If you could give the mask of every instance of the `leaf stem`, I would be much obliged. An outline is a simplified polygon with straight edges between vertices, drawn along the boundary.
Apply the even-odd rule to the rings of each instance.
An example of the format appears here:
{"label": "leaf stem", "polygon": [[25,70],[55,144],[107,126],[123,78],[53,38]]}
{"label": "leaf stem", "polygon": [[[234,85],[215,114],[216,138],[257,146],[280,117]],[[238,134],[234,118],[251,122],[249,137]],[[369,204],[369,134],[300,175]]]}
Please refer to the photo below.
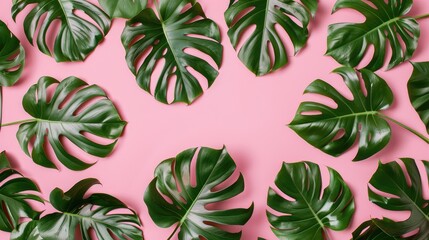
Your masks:
{"label": "leaf stem", "polygon": [[422,19],[429,18],[429,13],[427,14],[420,15],[413,17],[417,20]]}
{"label": "leaf stem", "polygon": [[180,224],[177,224],[177,225],[172,233],[168,238],[167,240],[171,240],[172,238],[175,234],[179,228],[180,226]]}
{"label": "leaf stem", "polygon": [[416,130],[394,119],[380,113],[378,115],[383,118],[392,122],[409,131],[424,141],[429,144],[429,138],[422,134]]}
{"label": "leaf stem", "polygon": [[2,124],[0,126],[3,127],[9,126],[16,125],[20,124],[25,123],[36,121],[35,119],[24,119],[26,120],[22,120],[8,123]]}

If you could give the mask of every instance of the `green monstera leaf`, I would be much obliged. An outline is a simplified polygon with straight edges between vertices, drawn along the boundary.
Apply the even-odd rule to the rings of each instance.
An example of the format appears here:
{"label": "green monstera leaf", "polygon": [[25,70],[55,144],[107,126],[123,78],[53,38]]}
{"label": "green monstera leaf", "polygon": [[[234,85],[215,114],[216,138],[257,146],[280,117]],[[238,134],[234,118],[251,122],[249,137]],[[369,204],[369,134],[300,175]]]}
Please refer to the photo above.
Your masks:
{"label": "green monstera leaf", "polygon": [[[187,150],[181,153],[174,158],[163,161],[155,170],[155,178],[150,184],[145,193],[144,200],[147,206],[152,219],[158,226],[166,228],[176,224],[178,224],[169,239],[173,237],[176,231],[180,229],[178,236],[180,240],[197,239],[203,238],[213,240],[239,240],[242,232],[229,232],[217,227],[220,225],[244,225],[252,215],[253,211],[253,205],[247,209],[209,210],[204,207],[208,204],[212,204],[224,201],[236,196],[244,191],[244,181],[241,173],[238,179],[228,186],[213,190],[219,185],[230,179],[236,168],[234,161],[225,149],[218,150],[202,147],[196,156],[196,148]],[[191,184],[191,166],[194,156],[196,159],[196,167],[195,171],[196,185]]]}
{"label": "green monstera leaf", "polygon": [[[45,148],[45,144],[50,144],[58,160],[68,168],[74,170],[83,170],[94,164],[84,162],[67,151],[63,144],[64,137],[78,147],[89,154],[100,157],[105,157],[112,152],[117,140],[109,144],[104,145],[89,139],[86,133],[113,140],[120,137],[126,123],[121,119],[113,103],[106,97],[106,93],[99,87],[95,85],[88,86],[85,82],[75,77],[70,77],[60,82],[50,77],[42,77],[37,84],[33,85],[25,95],[23,99],[23,108],[34,118],[23,121],[18,130],[17,137],[21,147],[26,154],[30,156],[29,145],[33,146],[31,156],[34,162],[40,165],[51,168],[57,168],[48,155]],[[56,85],[52,98],[48,99],[48,87]],[[95,103],[90,101],[97,98]],[[33,143],[32,138],[35,138]]]}
{"label": "green monstera leaf", "polygon": [[383,67],[387,53],[387,47],[390,45],[392,52],[388,67],[390,69],[411,58],[416,49],[420,33],[420,28],[415,18],[405,16],[411,9],[413,2],[412,0],[373,0],[369,1],[357,0],[338,0],[334,7],[333,12],[346,8],[354,9],[364,15],[367,20],[363,23],[341,23],[330,25],[328,33],[328,44],[327,55],[331,56],[341,64],[353,67],[357,66],[363,59],[370,46],[374,46],[374,53],[371,60],[365,68],[375,71]]}
{"label": "green monstera leaf", "polygon": [[[286,65],[288,61],[286,47],[283,43],[281,37],[275,27],[277,25],[285,30],[293,44],[295,55],[306,44],[309,35],[308,30],[308,26],[311,19],[315,14],[318,6],[317,0],[301,0],[301,3],[294,0],[255,0],[251,1],[245,0],[239,0],[237,1],[231,1],[231,5],[225,13],[225,19],[229,28],[228,35],[234,48],[237,48],[240,40],[246,30],[252,26],[256,26],[255,30],[244,43],[240,49],[238,55],[240,59],[246,66],[250,70],[258,76],[267,74],[280,68]],[[269,45],[271,45],[273,50],[273,57],[270,57]]]}
{"label": "green monstera leaf", "polygon": [[21,75],[24,67],[25,57],[25,53],[24,49],[21,45],[19,40],[12,34],[4,22],[0,21],[0,87],[7,86],[12,86],[17,82]]}
{"label": "green monstera leaf", "polygon": [[2,206],[2,211],[0,211],[0,230],[10,232],[17,228],[21,218],[38,219],[40,213],[31,207],[30,202],[34,201],[43,203],[43,200],[34,193],[39,193],[39,189],[34,182],[29,179],[24,177],[18,172],[11,167],[5,152],[0,153],[0,206]]}
{"label": "green monstera leaf", "polygon": [[353,236],[352,240],[399,240],[399,238],[396,238],[389,235],[379,228],[374,221],[370,220],[363,223],[353,232]]}
{"label": "green monstera leaf", "polygon": [[[33,6],[24,20],[24,31],[30,43],[33,43],[33,39],[36,38],[38,48],[44,53],[48,55],[52,55],[50,48],[47,43],[48,39],[55,39],[54,43],[52,47],[55,60],[59,62],[72,61],[83,61],[96,47],[103,39],[105,34],[107,34],[110,28],[110,20],[107,14],[93,4],[86,0],[15,0],[12,9],[13,18],[16,19],[17,15],[29,5]],[[60,29],[55,33],[48,33],[53,24],[57,19],[60,23]],[[76,13],[83,13],[93,21],[89,21]],[[40,24],[40,30],[36,30]]]}
{"label": "green monstera leaf", "polygon": [[29,222],[25,222],[21,224],[11,233],[10,240],[43,240],[37,228],[38,220],[34,220]]}
{"label": "green monstera leaf", "polygon": [[100,5],[102,6],[104,10],[108,13],[110,17],[115,18],[124,18],[129,19],[135,16],[139,13],[146,7],[147,1],[148,0],[99,0]]}
{"label": "green monstera leaf", "polygon": [[[423,191],[429,187],[423,184],[419,170],[414,159],[405,158],[401,159],[405,166],[408,177],[397,162],[392,162],[385,164],[380,163],[378,169],[372,177],[369,183],[377,192],[369,187],[369,199],[374,203],[384,209],[394,211],[404,211],[411,214],[408,219],[399,222],[395,222],[389,219],[373,219],[373,222],[384,232],[393,237],[402,239],[423,240],[429,239],[429,201],[423,197]],[[423,161],[428,179],[429,177],[429,162]],[[384,193],[389,195],[385,197]]]}
{"label": "green monstera leaf", "polygon": [[[156,14],[152,8],[146,8],[127,23],[122,35],[122,41],[126,51],[126,60],[130,69],[136,77],[137,82],[141,88],[150,93],[153,74],[156,65],[163,61],[161,72],[156,82],[153,94],[158,101],[168,103],[169,82],[175,79],[174,96],[173,102],[182,102],[190,104],[203,93],[202,87],[196,76],[189,69],[193,69],[207,79],[209,88],[218,76],[218,71],[206,61],[199,57],[186,53],[184,49],[191,49],[201,52],[214,60],[219,68],[221,64],[223,47],[220,43],[220,30],[215,22],[206,18],[200,4],[190,0],[159,0]],[[189,9],[185,7],[190,4]]]}
{"label": "green monstera leaf", "polygon": [[414,69],[413,73],[408,83],[408,90],[410,99],[413,106],[415,108],[426,127],[428,134],[429,132],[429,62],[422,62],[420,63],[413,63]]}
{"label": "green monstera leaf", "polygon": [[360,78],[357,72],[351,68],[347,67],[342,67],[333,71],[342,76],[345,83],[353,95],[352,101],[342,95],[329,84],[321,80],[317,80],[310,84],[305,91],[305,93],[316,94],[327,97],[333,100],[338,106],[335,108],[316,102],[302,102],[298,109],[295,118],[289,125],[295,132],[309,143],[328,154],[338,156],[350,149],[359,137],[358,143],[359,147],[355,160],[362,160],[368,158],[382,149],[388,144],[391,136],[391,130],[389,125],[381,111],[390,107],[393,101],[393,95],[391,90],[388,86],[385,81],[372,72],[364,69],[360,71],[367,94],[365,95],[360,83]]}
{"label": "green monstera leaf", "polygon": [[275,190],[270,188],[268,195],[268,206],[274,211],[268,211],[267,215],[273,231],[279,239],[298,240],[306,239],[319,240],[326,239],[325,232],[329,229],[338,231],[347,228],[355,210],[354,200],[351,191],[338,172],[329,167],[330,183],[322,192],[322,181],[320,169],[318,165],[310,162],[300,162],[298,163],[284,163],[275,181],[276,186],[281,193],[289,196],[292,200],[286,199]]}

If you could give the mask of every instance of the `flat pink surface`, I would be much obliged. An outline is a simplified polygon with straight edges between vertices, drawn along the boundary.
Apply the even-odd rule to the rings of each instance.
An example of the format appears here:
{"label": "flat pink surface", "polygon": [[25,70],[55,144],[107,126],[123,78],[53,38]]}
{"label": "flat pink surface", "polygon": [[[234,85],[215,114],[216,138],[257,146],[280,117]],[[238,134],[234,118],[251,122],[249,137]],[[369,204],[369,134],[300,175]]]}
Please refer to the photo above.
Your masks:
{"label": "flat pink surface", "polygon": [[[200,0],[207,15],[218,23],[223,34],[224,59],[220,75],[212,87],[191,106],[179,105],[168,106],[160,103],[138,87],[124,60],[125,52],[119,40],[125,20],[115,20],[111,30],[104,41],[84,63],[56,63],[54,59],[41,53],[26,40],[22,26],[24,14],[19,15],[16,24],[11,18],[11,0],[1,2],[0,16],[23,43],[27,53],[27,62],[23,77],[16,87],[4,89],[4,123],[29,118],[21,106],[21,99],[31,85],[37,82],[38,78],[46,75],[61,79],[73,75],[81,78],[91,84],[98,84],[105,90],[118,108],[123,118],[129,123],[113,154],[105,159],[85,158],[91,161],[99,161],[96,165],[86,171],[74,172],[62,167],[60,171],[46,169],[35,164],[21,150],[15,136],[18,126],[4,127],[0,134],[0,150],[7,150],[15,166],[27,176],[37,181],[46,199],[52,189],[56,187],[67,189],[83,178],[96,177],[104,184],[90,190],[113,194],[137,210],[143,222],[145,238],[151,240],[166,239],[173,229],[160,229],[153,223],[143,202],[143,194],[148,184],[152,180],[155,167],[163,160],[171,157],[188,148],[200,146],[219,148],[225,145],[236,162],[246,181],[245,192],[225,206],[248,206],[253,200],[255,204],[254,215],[243,229],[243,239],[255,239],[259,236],[269,239],[275,239],[265,215],[267,190],[273,183],[282,163],[309,160],[322,165],[331,167],[339,171],[354,193],[356,204],[356,213],[350,226],[346,231],[329,233],[333,240],[349,239],[353,230],[362,222],[372,217],[388,216],[395,219],[405,219],[406,215],[383,211],[368,201],[367,192],[367,183],[377,167],[378,161],[387,162],[403,157],[411,157],[419,160],[428,158],[428,145],[410,133],[396,126],[392,127],[392,139],[388,147],[378,154],[365,161],[356,163],[352,162],[356,148],[337,158],[327,155],[309,145],[285,125],[291,121],[300,102],[310,98],[301,96],[304,90],[314,79],[321,78],[348,93],[339,76],[329,73],[339,65],[332,59],[324,55],[326,50],[327,28],[329,24],[346,21],[359,21],[363,19],[359,14],[346,10],[330,15],[335,0],[321,0],[317,17],[311,26],[311,36],[307,46],[298,56],[290,58],[290,63],[286,68],[264,77],[256,78],[239,60],[226,35],[227,29],[223,17],[229,1]],[[395,104],[387,113],[424,133],[426,129],[409,102],[406,85],[413,69],[408,62],[386,73],[383,69],[377,73],[387,80],[395,95]],[[419,47],[412,61],[429,61],[429,20],[421,20],[422,34]],[[417,0],[411,16],[429,12],[429,2]],[[8,234],[0,233],[0,239],[8,239]]]}

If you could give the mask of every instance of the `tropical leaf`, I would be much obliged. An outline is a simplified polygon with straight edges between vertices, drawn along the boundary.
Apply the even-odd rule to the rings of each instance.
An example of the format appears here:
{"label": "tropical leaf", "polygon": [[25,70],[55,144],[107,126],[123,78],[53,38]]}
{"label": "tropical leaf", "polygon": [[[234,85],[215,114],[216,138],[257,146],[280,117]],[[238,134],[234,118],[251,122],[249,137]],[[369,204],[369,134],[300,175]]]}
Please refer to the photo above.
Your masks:
{"label": "tropical leaf", "polygon": [[[280,68],[286,65],[288,60],[286,48],[278,32],[274,26],[277,25],[285,30],[293,44],[295,54],[306,44],[309,35],[308,30],[308,26],[311,19],[315,14],[317,10],[318,4],[318,0],[303,0],[300,2],[293,0],[255,0],[251,1],[245,0],[238,0],[229,7],[225,14],[225,19],[229,28],[228,35],[234,48],[238,47],[240,39],[242,38],[245,31],[252,26],[256,26],[255,29],[240,49],[238,55],[240,59],[246,66],[250,70],[258,76],[267,74]],[[271,44],[274,56],[270,57],[269,45]]]}
{"label": "tropical leaf", "polygon": [[25,222],[21,224],[11,233],[10,240],[43,240],[37,228],[38,220],[34,220],[29,222]]}
{"label": "tropical leaf", "polygon": [[229,232],[217,227],[220,225],[244,225],[252,215],[253,209],[253,205],[246,209],[212,210],[206,209],[206,205],[221,202],[227,200],[240,194],[244,189],[244,181],[241,173],[237,180],[228,186],[213,190],[220,185],[230,179],[236,168],[235,163],[228,153],[225,148],[218,150],[202,147],[196,157],[196,167],[194,176],[196,176],[196,185],[191,184],[191,165],[197,150],[196,148],[187,150],[181,153],[174,158],[163,161],[155,170],[155,178],[150,184],[145,193],[144,199],[152,219],[158,226],[165,228],[177,224],[176,228],[170,238],[175,234],[176,230],[180,229],[178,236],[180,240],[197,239],[203,238],[213,240],[240,239],[241,232]]}
{"label": "tropical leaf", "polygon": [[0,206],[2,206],[2,211],[0,211],[0,230],[10,232],[17,228],[21,218],[38,219],[40,213],[32,208],[30,204],[31,201],[42,202],[44,201],[38,196],[34,194],[39,192],[39,190],[35,183],[29,179],[24,177],[18,172],[11,168],[5,152],[0,153]]}
{"label": "tropical leaf", "polygon": [[[58,62],[73,61],[83,61],[96,47],[103,39],[110,29],[110,20],[107,14],[90,2],[85,0],[15,0],[12,9],[13,18],[16,19],[17,15],[29,5],[33,6],[24,20],[24,30],[28,40],[32,44],[35,37],[39,50],[48,55],[53,55]],[[57,19],[60,23],[60,29],[55,33],[47,35],[48,31]],[[84,13],[86,17],[90,18],[95,24],[78,15],[77,13]],[[47,40],[55,38],[54,46],[48,46]],[[36,30],[40,24],[39,31]]]}
{"label": "tropical leaf", "polygon": [[353,232],[353,236],[352,240],[398,240],[400,239],[396,238],[390,236],[386,233],[381,230],[372,220],[370,220],[363,223]]}
{"label": "tropical leaf", "polygon": [[[67,151],[63,144],[63,138],[65,138],[84,151],[91,155],[101,157],[105,157],[112,152],[117,140],[112,143],[104,145],[97,143],[85,136],[85,133],[108,139],[116,139],[120,137],[126,123],[122,121],[113,103],[106,97],[106,93],[99,87],[95,85],[88,86],[85,82],[75,77],[70,77],[60,82],[50,77],[42,77],[37,84],[33,85],[25,95],[23,99],[23,107],[34,119],[27,120],[27,122],[20,125],[17,135],[18,140],[25,153],[30,157],[29,144],[33,146],[31,156],[34,162],[40,165],[51,168],[57,168],[46,152],[45,145],[49,144],[52,148],[58,160],[68,168],[74,170],[82,170],[94,165],[82,161]],[[58,84],[51,99],[48,99],[48,87]],[[33,145],[31,140],[35,137]],[[97,98],[96,102],[90,101]]]}
{"label": "tropical leaf", "polygon": [[25,53],[24,49],[21,45],[19,40],[13,35],[4,22],[0,21],[0,87],[5,86],[12,86],[17,82],[21,75],[24,67],[25,57]]}
{"label": "tropical leaf", "polygon": [[410,99],[413,106],[420,116],[426,127],[428,134],[429,132],[429,62],[422,62],[420,63],[413,63],[414,70],[412,75],[408,83],[408,90]]}
{"label": "tropical leaf", "polygon": [[413,2],[412,0],[371,0],[370,2],[361,0],[338,0],[333,8],[333,12],[346,8],[354,9],[362,14],[366,19],[364,23],[340,23],[329,26],[328,35],[328,49],[326,54],[332,57],[341,64],[353,67],[357,66],[362,60],[371,45],[374,47],[374,53],[371,60],[365,68],[375,71],[383,67],[387,54],[386,48],[390,45],[392,52],[388,67],[390,69],[411,58],[416,49],[420,33],[420,29],[417,21],[413,18],[405,16],[411,9]]}
{"label": "tropical leaf", "polygon": [[103,9],[108,13],[110,17],[115,18],[124,18],[129,19],[135,16],[139,13],[146,7],[147,1],[148,0],[99,0],[99,2]]}
{"label": "tropical leaf", "polygon": [[[406,158],[400,159],[404,163],[408,177],[397,162],[392,162],[385,164],[380,163],[378,169],[372,177],[369,183],[377,192],[369,187],[369,199],[374,203],[384,209],[395,211],[404,211],[411,214],[409,218],[403,221],[395,222],[389,219],[373,219],[375,224],[386,233],[393,237],[414,240],[425,240],[429,239],[429,200],[423,198],[423,193],[429,186],[422,184],[422,180],[418,168],[414,159]],[[423,160],[428,177],[429,179],[429,162]],[[390,195],[385,197],[384,193]]]}
{"label": "tropical leaf", "polygon": [[[126,59],[130,69],[136,77],[138,83],[141,88],[150,93],[153,74],[156,64],[160,64],[161,59],[165,60],[153,94],[158,101],[168,104],[167,95],[169,88],[169,83],[175,76],[174,98],[173,102],[182,102],[190,104],[203,93],[202,87],[194,74],[188,69],[192,69],[199,73],[207,80],[209,88],[218,76],[218,71],[206,61],[199,57],[186,53],[184,49],[192,49],[203,53],[214,60],[219,68],[221,64],[223,47],[220,43],[220,30],[215,22],[206,18],[200,4],[190,0],[160,0],[157,9],[157,15],[151,7],[145,9],[127,23],[122,35],[122,41],[126,51]],[[189,9],[185,8],[187,4],[192,4]],[[143,63],[139,64],[140,58]]]}
{"label": "tropical leaf", "polygon": [[[57,188],[52,191],[50,195],[50,201],[53,207],[59,211],[42,217],[37,223],[38,226],[30,225],[28,231],[34,234],[38,231],[39,236],[44,240],[74,240],[81,235],[83,240],[92,240],[90,232],[93,230],[97,238],[101,240],[124,239],[143,240],[142,233],[140,229],[141,224],[137,215],[123,203],[114,197],[106,194],[95,193],[86,198],[84,196],[88,189],[94,185],[99,183],[97,179],[85,179],[79,182],[68,191],[64,192]],[[123,211],[131,213],[122,213]]]}
{"label": "tropical leaf", "polygon": [[360,78],[357,73],[352,68],[346,67],[342,67],[333,71],[342,76],[346,85],[350,90],[353,96],[352,101],[341,94],[329,84],[321,80],[317,80],[310,84],[305,91],[305,93],[321,95],[332,99],[338,106],[335,108],[316,102],[303,102],[299,107],[294,119],[289,126],[301,137],[312,145],[328,154],[335,156],[339,156],[349,149],[358,139],[359,150],[354,160],[362,160],[368,158],[382,149],[388,144],[391,136],[391,130],[389,125],[381,111],[389,108],[393,101],[393,95],[391,90],[388,86],[385,81],[371,71],[364,69],[360,71],[364,84],[367,93],[365,94],[360,83]]}
{"label": "tropical leaf", "polygon": [[[268,211],[267,215],[273,231],[279,239],[298,240],[306,239],[319,240],[325,239],[325,232],[329,229],[338,231],[347,228],[355,210],[354,200],[351,191],[338,172],[329,167],[330,183],[322,192],[322,181],[320,169],[318,165],[310,162],[300,162],[298,163],[284,163],[275,181],[277,189],[294,200],[290,200],[286,199],[275,190],[270,188],[268,195],[268,206],[274,211]],[[279,216],[276,212],[283,214]]]}

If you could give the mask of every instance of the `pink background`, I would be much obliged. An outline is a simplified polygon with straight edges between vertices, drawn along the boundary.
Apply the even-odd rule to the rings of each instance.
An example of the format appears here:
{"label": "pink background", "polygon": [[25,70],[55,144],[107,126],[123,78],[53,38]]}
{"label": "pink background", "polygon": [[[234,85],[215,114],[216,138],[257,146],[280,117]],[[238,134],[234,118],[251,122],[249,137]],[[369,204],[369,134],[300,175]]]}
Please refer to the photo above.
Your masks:
{"label": "pink background", "polygon": [[[223,34],[224,59],[220,75],[212,87],[191,106],[179,105],[168,106],[160,103],[138,87],[125,62],[125,52],[119,40],[125,20],[115,20],[111,30],[104,41],[84,63],[56,63],[53,58],[44,55],[29,44],[24,35],[22,24],[25,13],[18,16],[17,23],[12,21],[10,11],[12,0],[1,2],[0,17],[21,40],[27,52],[27,62],[23,77],[15,87],[4,89],[4,123],[29,118],[21,106],[21,99],[30,86],[42,76],[47,75],[60,79],[73,75],[81,78],[89,83],[102,86],[118,108],[123,118],[129,123],[113,154],[105,159],[96,159],[86,156],[86,160],[99,161],[96,165],[84,172],[74,172],[62,167],[60,171],[46,169],[35,164],[21,151],[15,136],[18,126],[4,127],[0,135],[0,149],[7,150],[15,166],[27,176],[37,181],[46,199],[54,187],[67,189],[83,178],[96,177],[104,184],[90,189],[115,195],[139,213],[143,222],[145,238],[151,240],[166,239],[173,229],[160,229],[153,223],[143,202],[143,193],[153,177],[153,172],[158,163],[188,148],[200,146],[220,148],[225,144],[245,178],[246,188],[244,193],[223,206],[249,206],[253,200],[255,204],[254,215],[243,229],[243,239],[255,239],[259,236],[269,239],[274,239],[265,215],[267,190],[273,183],[283,161],[290,162],[309,160],[324,166],[329,166],[339,171],[354,193],[356,204],[356,213],[349,228],[342,232],[329,232],[333,240],[349,239],[353,230],[362,222],[372,217],[379,217],[383,214],[395,219],[404,219],[408,214],[400,215],[396,213],[383,211],[368,201],[367,184],[379,161],[386,162],[403,157],[412,157],[419,160],[427,158],[428,145],[410,133],[396,126],[392,127],[392,139],[388,147],[378,154],[363,162],[352,163],[356,148],[338,158],[330,157],[309,145],[285,125],[291,121],[300,102],[310,98],[301,96],[305,87],[318,78],[324,79],[350,96],[340,78],[330,72],[339,65],[329,57],[323,56],[326,50],[327,28],[329,24],[344,21],[360,21],[364,19],[359,14],[346,10],[330,15],[335,0],[322,0],[316,20],[311,24],[311,36],[306,47],[298,56],[290,58],[290,63],[286,68],[264,77],[256,78],[239,60],[226,35],[227,29],[223,17],[229,1],[199,0],[207,15],[218,23]],[[395,104],[386,114],[425,132],[425,128],[409,102],[406,86],[412,70],[411,64],[406,63],[390,71],[377,73],[387,80],[395,95]],[[412,61],[429,61],[429,20],[421,20],[422,34],[419,47]],[[411,16],[429,12],[429,2],[417,0]],[[0,233],[0,239],[7,238],[8,234]],[[424,176],[424,182],[427,187],[427,180]]]}

